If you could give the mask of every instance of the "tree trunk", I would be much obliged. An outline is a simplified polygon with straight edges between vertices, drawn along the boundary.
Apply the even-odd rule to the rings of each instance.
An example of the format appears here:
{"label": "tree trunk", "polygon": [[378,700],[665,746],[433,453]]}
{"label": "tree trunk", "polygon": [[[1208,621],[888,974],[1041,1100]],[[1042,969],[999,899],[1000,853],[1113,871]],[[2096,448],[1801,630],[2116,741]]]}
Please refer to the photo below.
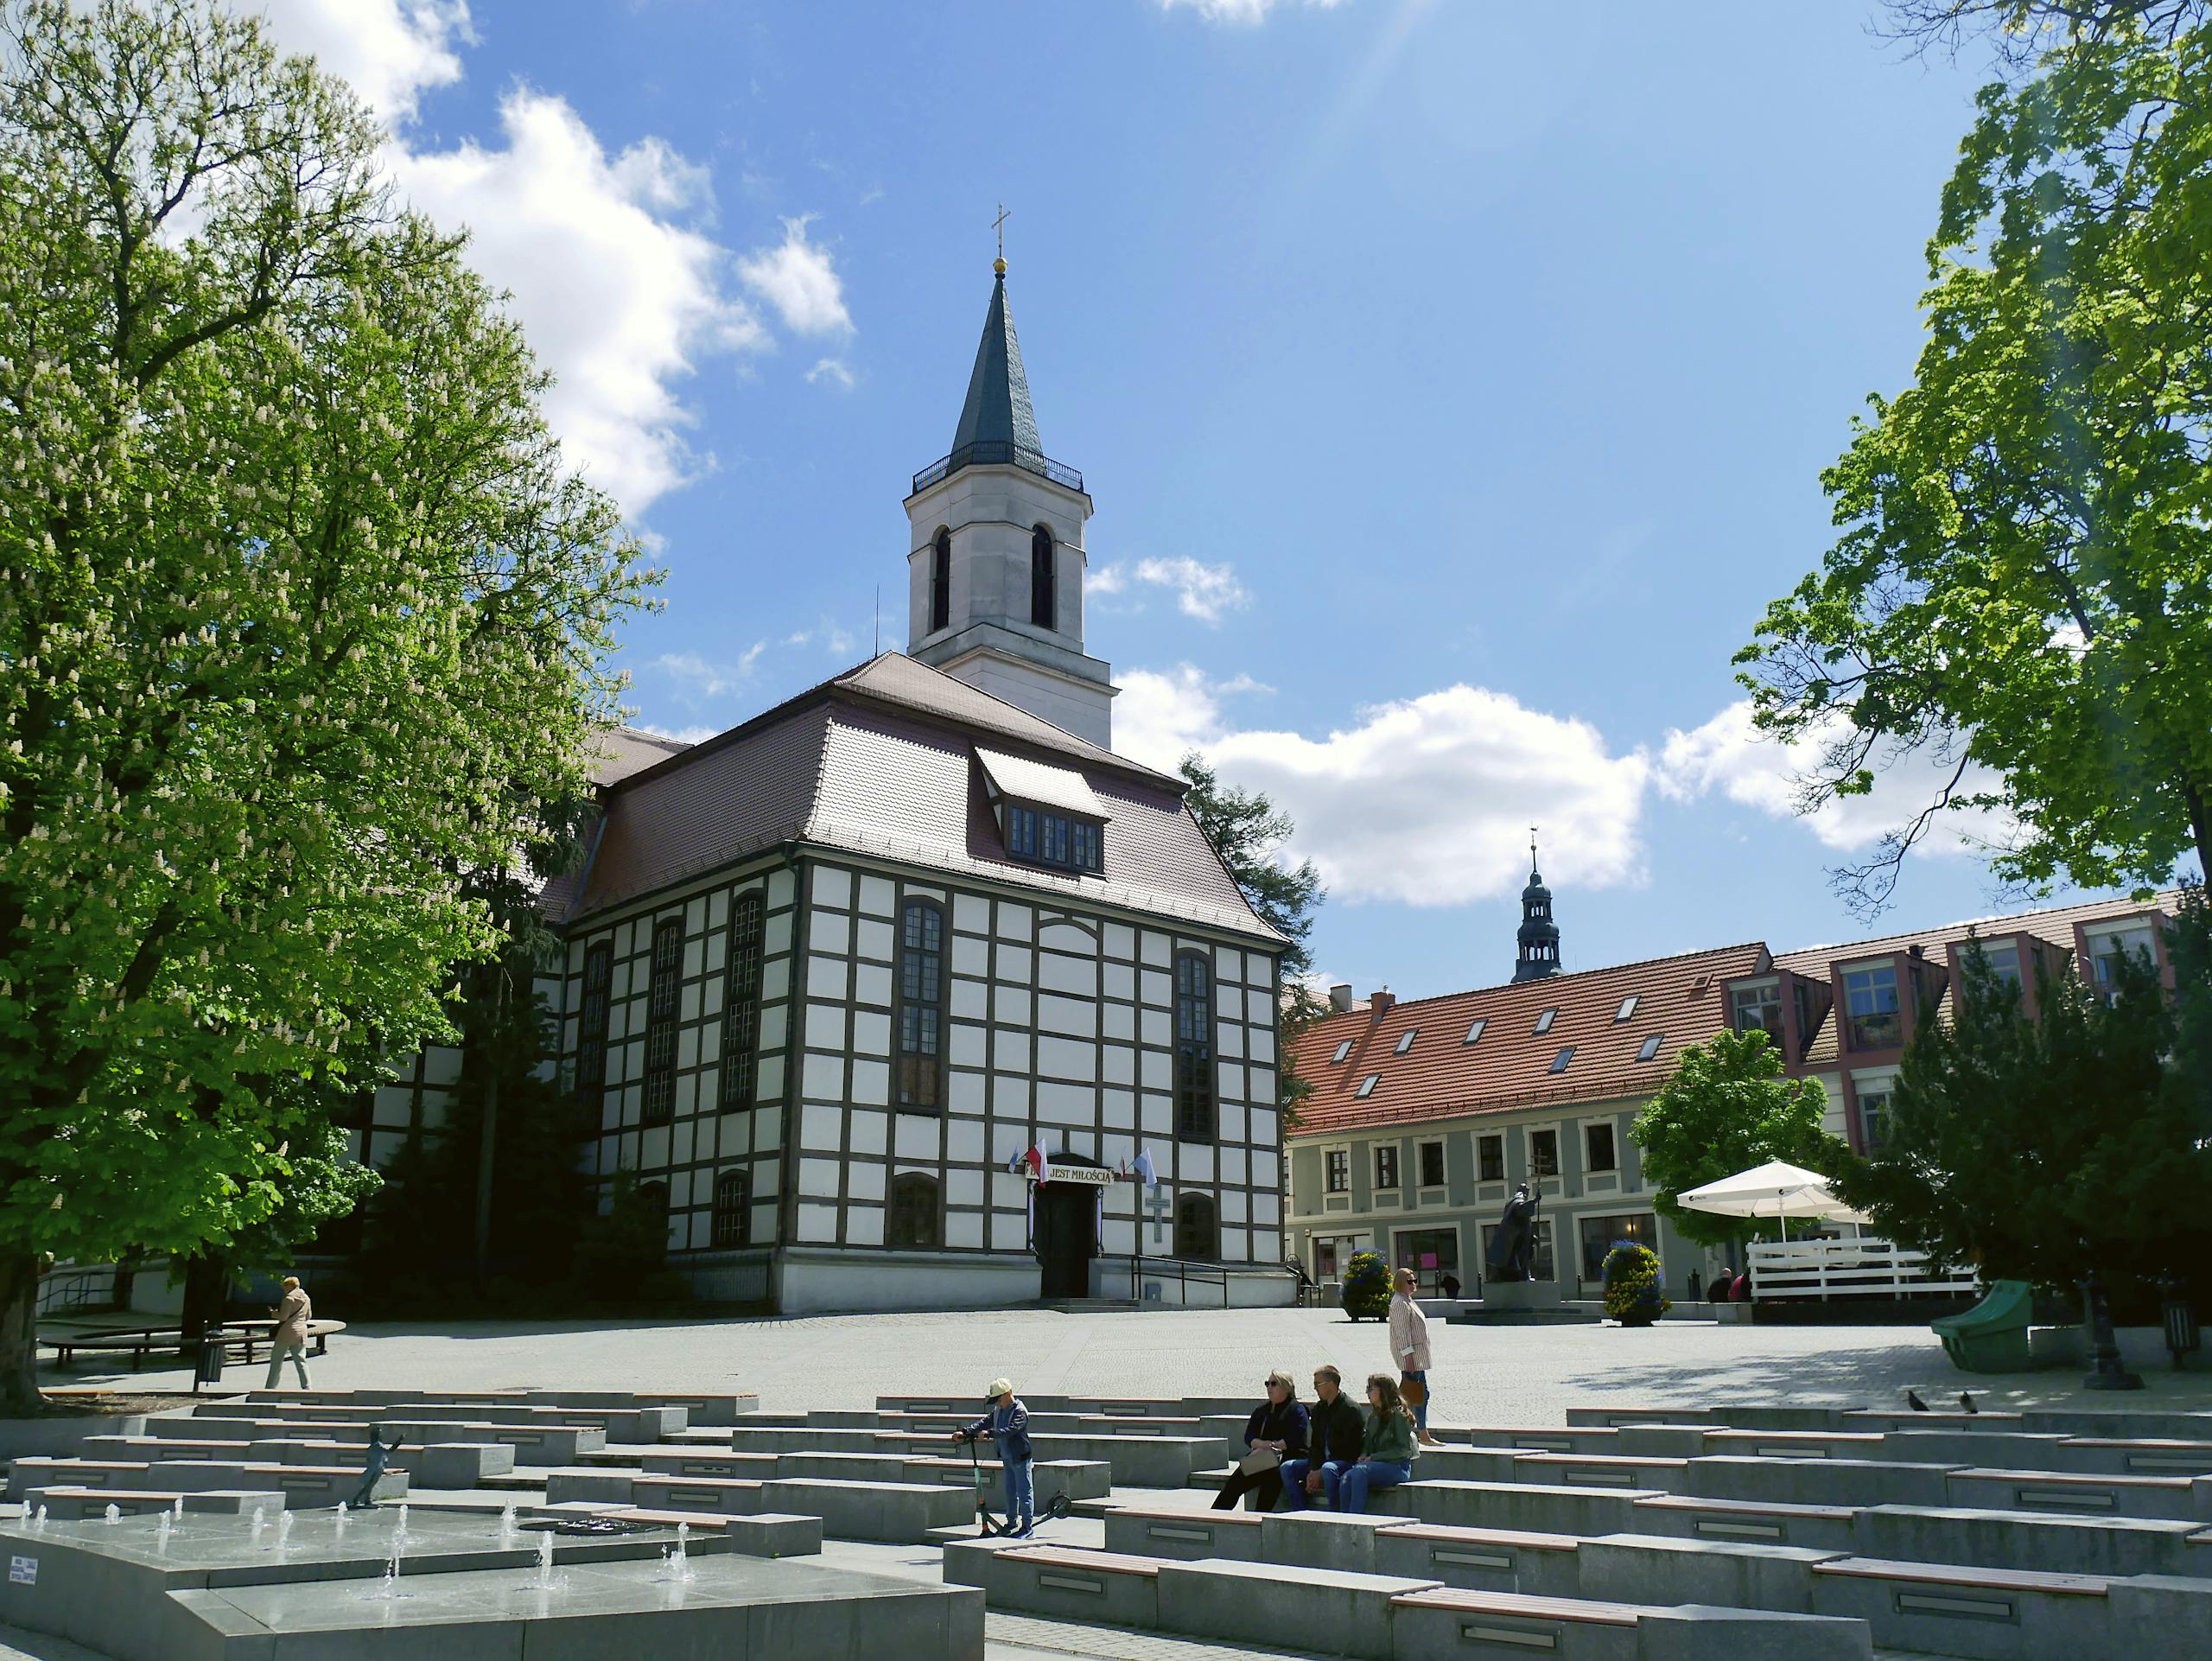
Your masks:
{"label": "tree trunk", "polygon": [[191,1362],[198,1358],[198,1335],[207,1325],[221,1322],[226,1313],[228,1275],[228,1259],[217,1253],[203,1251],[187,1258],[181,1325],[183,1337],[180,1354]]}
{"label": "tree trunk", "polygon": [[0,1253],[0,1412],[9,1416],[27,1416],[39,1413],[43,1404],[37,1382],[36,1311],[41,1261],[37,1254],[22,1251]]}

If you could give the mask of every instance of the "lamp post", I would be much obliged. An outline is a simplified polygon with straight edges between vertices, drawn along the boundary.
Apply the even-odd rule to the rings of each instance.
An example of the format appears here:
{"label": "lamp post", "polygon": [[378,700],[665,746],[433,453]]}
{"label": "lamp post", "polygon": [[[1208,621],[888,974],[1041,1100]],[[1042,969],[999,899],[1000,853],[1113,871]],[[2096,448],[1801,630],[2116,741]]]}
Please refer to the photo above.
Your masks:
{"label": "lamp post", "polygon": [[2143,1389],[2143,1378],[2126,1371],[2121,1361],[2106,1294],[2094,1265],[2086,1271],[2081,1282],[2084,1301],[2085,1321],[2092,1370],[2084,1381],[2084,1388],[2094,1391],[2129,1391]]}

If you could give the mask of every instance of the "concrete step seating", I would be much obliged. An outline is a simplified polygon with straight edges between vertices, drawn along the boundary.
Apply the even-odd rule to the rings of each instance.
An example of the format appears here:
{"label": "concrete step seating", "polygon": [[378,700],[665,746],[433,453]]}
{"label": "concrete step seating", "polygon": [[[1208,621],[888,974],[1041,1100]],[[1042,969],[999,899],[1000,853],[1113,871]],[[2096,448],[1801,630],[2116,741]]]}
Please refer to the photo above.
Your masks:
{"label": "concrete step seating", "polygon": [[167,1491],[150,1489],[115,1489],[61,1486],[33,1489],[26,1498],[27,1516],[45,1506],[49,1521],[99,1518],[112,1504],[122,1516],[146,1515],[174,1510],[181,1499],[186,1514],[249,1514],[257,1508],[271,1513],[286,1508],[286,1495],[277,1492],[251,1490]]}
{"label": "concrete step seating", "polygon": [[[1218,1439],[1201,1436],[1129,1435],[1064,1435],[1032,1431],[1033,1455],[1040,1461],[1102,1462],[1109,1467],[1114,1484],[1168,1488],[1185,1485],[1194,1473],[1216,1465],[1225,1454]],[[791,1453],[851,1452],[926,1458],[943,1458],[955,1449],[949,1433],[919,1433],[836,1427],[742,1425],[729,1433],[736,1451]]]}
{"label": "concrete step seating", "polygon": [[[35,1505],[31,1496],[41,1488],[80,1487],[116,1492],[156,1490],[173,1492],[241,1489],[278,1493],[289,1506],[309,1507],[340,1505],[359,1490],[362,1476],[359,1465],[325,1465],[231,1459],[167,1459],[148,1462],[79,1460],[29,1456],[16,1461],[10,1475],[10,1494]],[[407,1498],[409,1478],[404,1469],[387,1469],[376,1485],[375,1498],[393,1500]]]}
{"label": "concrete step seating", "polygon": [[728,1426],[758,1410],[758,1396],[748,1392],[641,1392],[579,1391],[411,1391],[386,1389],[352,1390],[258,1390],[247,1392],[245,1400],[260,1405],[323,1403],[342,1406],[364,1403],[386,1406],[435,1403],[474,1404],[517,1403],[556,1408],[625,1409],[639,1407],[683,1407],[690,1428]]}

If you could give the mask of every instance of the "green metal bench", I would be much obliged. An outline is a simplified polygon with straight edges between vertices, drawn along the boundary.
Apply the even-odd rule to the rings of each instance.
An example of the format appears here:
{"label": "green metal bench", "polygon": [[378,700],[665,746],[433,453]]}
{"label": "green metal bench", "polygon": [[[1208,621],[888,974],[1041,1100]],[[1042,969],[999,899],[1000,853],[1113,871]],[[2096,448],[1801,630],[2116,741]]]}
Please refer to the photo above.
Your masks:
{"label": "green metal bench", "polygon": [[1930,1325],[1955,1365],[1962,1371],[1979,1374],[2029,1371],[2032,1365],[2028,1338],[2033,1292],[2029,1283],[2017,1281],[1993,1282],[1983,1299],[1971,1308],[1957,1314],[1936,1319]]}

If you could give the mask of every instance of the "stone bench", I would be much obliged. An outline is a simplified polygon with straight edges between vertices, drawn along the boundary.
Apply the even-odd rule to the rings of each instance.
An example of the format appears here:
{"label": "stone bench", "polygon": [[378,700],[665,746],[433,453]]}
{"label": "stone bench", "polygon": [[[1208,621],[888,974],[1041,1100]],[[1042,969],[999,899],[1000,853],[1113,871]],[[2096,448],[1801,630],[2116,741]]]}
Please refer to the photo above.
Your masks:
{"label": "stone bench", "polygon": [[1262,1514],[1259,1560],[1274,1564],[1363,1574],[1376,1572],[1376,1539],[1380,1531],[1406,1526],[1405,1518],[1382,1513],[1348,1514],[1316,1509]]}
{"label": "stone bench", "polygon": [[671,1528],[685,1524],[695,1531],[703,1531],[727,1539],[730,1550],[740,1555],[768,1558],[810,1556],[820,1553],[823,1537],[821,1518],[810,1516],[761,1512],[742,1514],[628,1506],[602,1513],[618,1519]]}
{"label": "stone bench", "polygon": [[1630,1522],[1622,1529],[1610,1531],[1677,1533],[1691,1537],[1719,1541],[1789,1545],[1847,1552],[1858,1549],[1853,1531],[1857,1507],[1700,1498],[1685,1495],[1650,1495],[1637,1500]]}
{"label": "stone bench", "polygon": [[1161,1624],[1158,1593],[1161,1563],[1154,1558],[1109,1551],[1034,1544],[1005,1545],[980,1540],[949,1543],[944,1548],[944,1577],[948,1583],[982,1588],[988,1608],[1153,1632]]}
{"label": "stone bench", "polygon": [[2037,1571],[2120,1576],[2155,1574],[2187,1575],[2212,1575],[2212,1539],[2194,1521],[2059,1514],[1953,1507],[1873,1506],[1859,1511],[1851,1528],[1852,1548],[1858,1556],[1945,1563],[1989,1563]]}
{"label": "stone bench", "polygon": [[135,1462],[165,1457],[248,1457],[252,1443],[243,1441],[160,1437],[141,1434],[88,1436],[79,1444],[81,1457]]}
{"label": "stone bench", "polygon": [[[360,1489],[365,1477],[360,1467],[232,1461],[171,1460],[153,1464],[145,1486],[190,1492],[238,1487],[283,1492],[289,1506],[301,1509],[343,1505]],[[409,1479],[404,1470],[391,1468],[380,1474],[371,1496],[377,1500],[401,1500],[408,1494]]]}
{"label": "stone bench", "polygon": [[1745,1661],[1866,1661],[1872,1652],[1869,1630],[1865,1621],[1694,1604],[1666,1607],[1442,1588],[1395,1598],[1390,1610],[1396,1661],[1455,1661],[1470,1655],[1503,1656],[1550,1652],[1574,1661],[1702,1661],[1726,1655]]}
{"label": "stone bench", "polygon": [[[1477,1427],[1465,1432],[1468,1444],[1475,1448],[1510,1449],[1517,1452],[1568,1454],[1605,1454],[1617,1449],[1620,1433],[1611,1427],[1527,1428]],[[1440,1450],[1424,1448],[1423,1457]]]}
{"label": "stone bench", "polygon": [[2077,1473],[1966,1468],[1950,1472],[1947,1501],[1934,1502],[1975,1508],[2208,1520],[2212,1518],[2206,1502],[2212,1498],[2212,1484],[2190,1476],[2104,1476]]}
{"label": "stone bench", "polygon": [[1736,1455],[1709,1455],[1688,1461],[1675,1491],[1702,1497],[1849,1505],[1884,1504],[1939,1505],[1953,1503],[1947,1479],[1955,1467],[1894,1461],[1819,1458],[1777,1461]]}
{"label": "stone bench", "polygon": [[826,1534],[842,1539],[907,1543],[920,1542],[932,1528],[954,1526],[975,1518],[975,1498],[971,1489],[836,1480],[781,1478],[760,1484],[762,1508],[820,1517]]}
{"label": "stone bench", "polygon": [[149,1417],[142,1433],[151,1438],[167,1441],[270,1439],[289,1436],[309,1436],[322,1440],[367,1442],[372,1425],[366,1421],[293,1420],[273,1415],[252,1417],[242,1416],[218,1421],[188,1417]]}
{"label": "stone bench", "polygon": [[23,1455],[12,1461],[5,1495],[10,1499],[22,1499],[32,1486],[60,1486],[100,1488],[145,1486],[151,1462],[145,1461],[90,1460],[67,1456]]}
{"label": "stone bench", "polygon": [[1430,1578],[1452,1588],[1573,1596],[1580,1586],[1576,1553],[1583,1542],[1572,1535],[1480,1528],[1406,1524],[1378,1531],[1374,1537],[1374,1567],[1381,1574]]}
{"label": "stone bench", "polygon": [[[1105,1499],[1111,1493],[1111,1466],[1102,1461],[1036,1460],[1033,1466],[1033,1485],[1040,1507],[1053,1493],[1065,1493],[1071,1500]],[[951,1486],[972,1485],[970,1468],[963,1455],[929,1458],[909,1457],[902,1462],[898,1480]],[[981,1466],[988,1481],[999,1485],[998,1466],[984,1461]]]}
{"label": "stone bench", "polygon": [[1572,1487],[1532,1483],[1490,1483],[1418,1480],[1373,1494],[1374,1512],[1448,1526],[1495,1527],[1525,1531],[1589,1535],[1635,1531],[1636,1503],[1655,1496],[1643,1491]]}
{"label": "stone bench", "polygon": [[31,1490],[26,1497],[27,1515],[45,1505],[50,1520],[100,1519],[111,1503],[123,1516],[149,1515],[174,1510],[181,1499],[186,1514],[247,1515],[257,1507],[271,1513],[286,1509],[286,1496],[279,1492],[252,1490],[181,1491],[152,1489],[127,1490],[60,1486]]}
{"label": "stone bench", "polygon": [[[481,1486],[487,1478],[512,1473],[515,1465],[514,1448],[500,1443],[440,1443],[404,1445],[390,1457],[390,1467],[407,1473],[411,1486],[445,1489],[464,1489]],[[361,1467],[362,1451],[355,1444],[307,1439],[276,1439],[242,1444],[238,1456],[251,1461]]]}
{"label": "stone bench", "polygon": [[641,1479],[639,1472],[594,1466],[554,1467],[543,1473],[544,1499],[550,1505],[583,1502],[613,1505],[631,1503],[634,1486]]}
{"label": "stone bench", "polygon": [[1193,1562],[1161,1562],[1158,1567],[1158,1631],[1179,1636],[1212,1639],[1262,1647],[1392,1661],[1392,1603],[1398,1598],[1439,1586],[1433,1576],[1411,1577],[1214,1559]]}
{"label": "stone bench", "polygon": [[[1887,1437],[1878,1432],[1846,1431],[1780,1430],[1726,1428],[1700,1429],[1697,1454],[1745,1454],[1761,1459],[1794,1459],[1811,1457],[1868,1459],[1894,1456]],[[1948,1455],[1931,1449],[1917,1457],[1923,1462],[1948,1462]]]}
{"label": "stone bench", "polygon": [[762,1482],[755,1480],[667,1476],[637,1477],[630,1490],[630,1502],[635,1506],[672,1512],[704,1512],[725,1515],[760,1514],[763,1509]]}
{"label": "stone bench", "polygon": [[383,1422],[377,1427],[385,1441],[397,1438],[410,1444],[423,1445],[442,1442],[485,1442],[507,1445],[515,1450],[516,1464],[540,1467],[573,1466],[581,1454],[603,1450],[607,1443],[605,1431],[598,1427],[516,1424],[493,1422],[395,1419]]}
{"label": "stone bench", "polygon": [[1525,1452],[1514,1455],[1506,1480],[1522,1479],[1573,1487],[1599,1487],[1665,1492],[1682,1486],[1689,1460],[1682,1457],[1589,1455]]}
{"label": "stone bench", "polygon": [[1815,1608],[1821,1613],[1863,1619],[1881,1646],[1998,1661],[2078,1661],[2084,1658],[2116,1658],[2120,1652],[2109,1641],[2107,1594],[2110,1583],[2103,1577],[2043,1574],[2032,1571],[1845,1557],[1816,1564],[1813,1569]]}
{"label": "stone bench", "polygon": [[1667,1535],[1614,1535],[1584,1540],[1579,1556],[1579,1596],[1654,1605],[1698,1604],[1801,1614],[1815,1613],[1812,1576],[1815,1567],[1849,1554],[1786,1545],[1714,1542]]}
{"label": "stone bench", "polygon": [[1190,1511],[1129,1505],[1110,1507],[1104,1514],[1104,1541],[1107,1550],[1147,1557],[1193,1561],[1211,1558],[1261,1561],[1262,1513],[1241,1511]]}
{"label": "stone bench", "polygon": [[685,1448],[673,1451],[645,1451],[639,1457],[639,1469],[651,1473],[689,1477],[746,1478],[757,1480],[779,1474],[780,1454]]}
{"label": "stone bench", "polygon": [[2212,1442],[2159,1437],[2134,1440],[2118,1438],[2083,1437],[2064,1439],[2056,1447],[2065,1468],[2078,1468],[2122,1474],[2212,1474]]}

